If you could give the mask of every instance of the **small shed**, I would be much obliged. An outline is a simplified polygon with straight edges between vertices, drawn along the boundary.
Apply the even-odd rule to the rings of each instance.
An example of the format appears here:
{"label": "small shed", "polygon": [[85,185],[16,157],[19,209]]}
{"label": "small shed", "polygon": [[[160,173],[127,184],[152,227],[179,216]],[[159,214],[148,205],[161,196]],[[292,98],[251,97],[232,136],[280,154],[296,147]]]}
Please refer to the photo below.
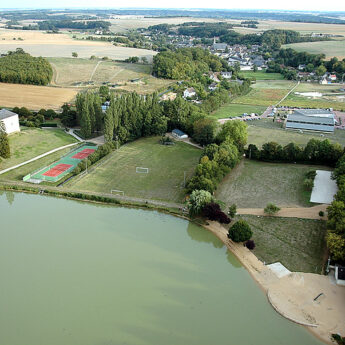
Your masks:
{"label": "small shed", "polygon": [[3,122],[5,128],[5,132],[8,134],[14,133],[16,132],[20,132],[19,119],[18,115],[15,113],[5,109],[1,109],[0,112],[0,121]]}
{"label": "small shed", "polygon": [[339,285],[345,286],[345,267],[338,265],[336,265],[335,268],[335,274],[336,284]]}
{"label": "small shed", "polygon": [[178,129],[176,129],[172,130],[172,132],[173,137],[174,137],[178,139],[184,139],[188,138],[188,135],[182,131]]}

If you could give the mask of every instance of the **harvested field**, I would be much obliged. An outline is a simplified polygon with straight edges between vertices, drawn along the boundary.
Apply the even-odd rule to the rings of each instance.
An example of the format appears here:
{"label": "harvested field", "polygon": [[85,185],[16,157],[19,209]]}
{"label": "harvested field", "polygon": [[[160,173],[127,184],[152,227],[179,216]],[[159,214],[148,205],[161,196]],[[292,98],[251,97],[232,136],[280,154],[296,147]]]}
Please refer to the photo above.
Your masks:
{"label": "harvested field", "polygon": [[59,109],[64,103],[72,101],[77,93],[76,90],[69,88],[58,88],[42,86],[26,85],[16,84],[0,83],[0,107],[25,107],[31,110],[38,110],[42,108],[49,109]]}
{"label": "harvested field", "polygon": [[299,52],[307,52],[313,54],[325,54],[327,59],[334,57],[336,57],[341,61],[345,56],[345,40],[335,40],[331,41],[307,42],[297,43],[285,45],[284,44],[283,48],[291,48]]}
{"label": "harvested field", "polygon": [[130,91],[135,91],[139,93],[150,93],[167,86],[175,81],[155,78],[151,74],[151,65],[123,63],[119,62],[73,58],[48,58],[54,70],[53,84],[65,87],[100,86],[105,82],[111,85],[116,84],[116,89],[122,89]]}
{"label": "harvested field", "polygon": [[[240,208],[251,208],[264,207],[271,202],[279,206],[289,207],[306,206],[310,206],[310,192],[305,191],[303,185],[306,173],[311,170],[315,170],[319,167],[312,165],[292,164],[270,163],[255,161],[244,159],[241,163],[226,176],[219,186],[216,193],[216,197],[224,202],[228,205],[234,203]],[[328,168],[322,167],[323,171]]]}

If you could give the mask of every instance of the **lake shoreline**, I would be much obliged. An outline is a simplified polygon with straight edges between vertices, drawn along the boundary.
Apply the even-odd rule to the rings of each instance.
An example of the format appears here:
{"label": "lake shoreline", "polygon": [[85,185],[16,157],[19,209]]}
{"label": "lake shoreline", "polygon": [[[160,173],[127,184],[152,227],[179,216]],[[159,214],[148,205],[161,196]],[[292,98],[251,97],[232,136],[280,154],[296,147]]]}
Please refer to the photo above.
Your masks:
{"label": "lake shoreline", "polygon": [[[327,276],[309,273],[299,273],[293,272],[289,275],[279,279],[274,273],[249,250],[240,243],[236,243],[227,238],[227,230],[217,222],[209,221],[207,225],[201,225],[206,229],[211,232],[224,243],[227,248],[241,263],[265,294],[273,309],[285,318],[304,327],[314,336],[326,344],[334,344],[331,339],[331,333],[339,333],[344,335],[345,329],[345,312],[339,310],[345,299],[345,288],[332,285]],[[327,303],[310,303],[310,296],[318,295],[316,291],[322,291],[328,298]]]}

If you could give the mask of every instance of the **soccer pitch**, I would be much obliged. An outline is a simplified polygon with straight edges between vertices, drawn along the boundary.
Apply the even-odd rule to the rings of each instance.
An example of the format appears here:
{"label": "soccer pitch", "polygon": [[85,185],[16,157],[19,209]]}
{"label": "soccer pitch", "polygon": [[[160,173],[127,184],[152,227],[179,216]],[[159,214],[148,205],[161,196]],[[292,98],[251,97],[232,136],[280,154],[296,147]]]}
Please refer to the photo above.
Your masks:
{"label": "soccer pitch", "polygon": [[[184,178],[184,171],[186,174],[186,180],[191,177],[198,162],[201,154],[201,150],[183,142],[177,142],[172,146],[163,145],[159,143],[159,137],[152,137],[148,138],[143,138],[127,144],[110,154],[105,163],[101,165],[80,179],[71,180],[66,186],[74,189],[86,191],[109,193],[113,190],[123,191],[126,196],[136,197],[148,199],[167,200],[179,202],[183,200],[184,194],[183,188]],[[137,173],[137,167],[149,168],[148,173]]]}

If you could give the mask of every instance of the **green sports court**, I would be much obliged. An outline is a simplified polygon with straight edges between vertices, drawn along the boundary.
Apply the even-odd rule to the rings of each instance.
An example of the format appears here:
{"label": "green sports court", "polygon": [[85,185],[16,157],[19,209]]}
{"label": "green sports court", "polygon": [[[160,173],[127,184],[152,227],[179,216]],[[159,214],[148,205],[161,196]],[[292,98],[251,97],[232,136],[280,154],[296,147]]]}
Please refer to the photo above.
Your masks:
{"label": "green sports court", "polygon": [[78,147],[59,159],[59,160],[24,177],[23,180],[25,181],[32,180],[41,181],[56,182],[58,181],[73,171],[76,166],[84,159],[85,159],[90,155],[97,149],[96,145],[87,144]]}

